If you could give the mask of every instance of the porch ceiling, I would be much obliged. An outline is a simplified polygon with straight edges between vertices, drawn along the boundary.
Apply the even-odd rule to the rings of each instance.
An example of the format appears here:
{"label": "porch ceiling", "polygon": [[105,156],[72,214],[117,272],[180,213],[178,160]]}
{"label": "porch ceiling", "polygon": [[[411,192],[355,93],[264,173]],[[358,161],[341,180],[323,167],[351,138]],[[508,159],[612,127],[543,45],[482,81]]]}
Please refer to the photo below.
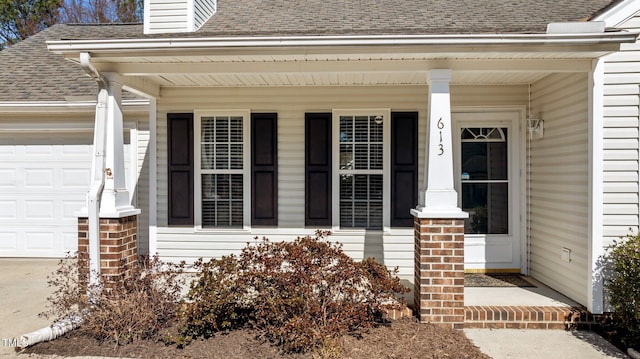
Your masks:
{"label": "porch ceiling", "polygon": [[120,57],[111,57],[106,53],[93,58],[94,65],[101,71],[118,72],[130,78],[142,79],[161,87],[256,87],[279,86],[366,86],[389,85],[425,85],[427,81],[427,70],[447,68],[452,70],[452,84],[469,85],[530,84],[552,73],[561,72],[590,72],[592,58],[601,54],[591,53],[503,53],[488,53],[471,54],[423,53],[339,54],[260,55],[209,55]]}
{"label": "porch ceiling", "polygon": [[177,87],[238,87],[299,86],[426,85],[428,71],[435,69],[451,69],[453,84],[530,84],[552,73],[563,72],[591,72],[593,59],[618,50],[621,42],[635,42],[637,34],[618,32],[598,33],[542,34],[514,34],[367,36],[333,36],[162,38],[97,40],[63,40],[47,42],[49,50],[77,62],[81,52],[90,53],[93,64],[99,71],[120,73],[131,82],[144,83],[146,88]]}
{"label": "porch ceiling", "polygon": [[[387,85],[391,86],[408,85],[424,85],[428,82],[426,72],[357,72],[336,72],[280,73],[270,73],[254,74],[240,73],[184,74],[164,74],[150,75],[146,78],[163,87],[249,87],[288,86],[370,86]],[[514,73],[486,72],[482,73],[462,72],[454,72],[452,78],[452,84],[494,84],[527,84],[532,83],[546,76],[549,72],[520,72]]]}

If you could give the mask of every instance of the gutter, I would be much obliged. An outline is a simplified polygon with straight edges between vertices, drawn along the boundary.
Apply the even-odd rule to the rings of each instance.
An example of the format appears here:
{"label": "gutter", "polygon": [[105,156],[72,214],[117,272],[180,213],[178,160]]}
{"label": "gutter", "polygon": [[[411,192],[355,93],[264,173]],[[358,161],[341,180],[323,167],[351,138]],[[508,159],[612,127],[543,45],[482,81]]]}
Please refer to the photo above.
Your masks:
{"label": "gutter", "polygon": [[[83,52],[102,52],[131,51],[138,54],[142,53],[172,49],[179,50],[198,50],[236,48],[318,47],[379,46],[455,46],[464,47],[487,46],[529,46],[534,45],[547,46],[598,45],[617,44],[625,42],[635,42],[638,33],[622,31],[614,32],[524,34],[417,35],[326,36],[312,36],[240,37],[205,37],[114,39],[90,40],[63,40],[47,41],[48,49],[54,53],[61,54]],[[479,48],[472,51],[484,51]]]}
{"label": "gutter", "polygon": [[100,273],[100,234],[99,221],[100,201],[105,183],[105,161],[107,122],[107,106],[108,94],[107,87],[108,83],[104,77],[95,69],[91,63],[91,58],[89,54],[85,52],[80,54],[80,59],[81,65],[85,72],[98,81],[99,88],[98,99],[96,107],[94,138],[94,155],[92,169],[92,183],[87,197],[89,237],[89,262],[90,276],[89,285],[92,286],[98,284]]}
{"label": "gutter", "polygon": [[[60,111],[80,113],[86,112],[96,108],[97,101],[94,100],[90,101],[22,101],[0,102],[0,110],[4,113],[35,113],[56,111]],[[129,111],[142,111],[147,112],[149,109],[149,100],[145,99],[138,99],[134,100],[122,100],[123,107]]]}

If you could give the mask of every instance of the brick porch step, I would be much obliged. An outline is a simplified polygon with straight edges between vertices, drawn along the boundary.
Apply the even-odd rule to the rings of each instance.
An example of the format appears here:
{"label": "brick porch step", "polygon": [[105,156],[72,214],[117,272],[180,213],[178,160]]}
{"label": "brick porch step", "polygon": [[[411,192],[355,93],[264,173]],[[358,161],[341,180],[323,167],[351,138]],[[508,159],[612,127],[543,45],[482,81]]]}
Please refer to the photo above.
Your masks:
{"label": "brick porch step", "polygon": [[568,329],[588,327],[594,322],[594,318],[584,308],[575,308],[567,306],[465,306],[465,328],[489,328],[496,329],[500,328],[515,329]]}

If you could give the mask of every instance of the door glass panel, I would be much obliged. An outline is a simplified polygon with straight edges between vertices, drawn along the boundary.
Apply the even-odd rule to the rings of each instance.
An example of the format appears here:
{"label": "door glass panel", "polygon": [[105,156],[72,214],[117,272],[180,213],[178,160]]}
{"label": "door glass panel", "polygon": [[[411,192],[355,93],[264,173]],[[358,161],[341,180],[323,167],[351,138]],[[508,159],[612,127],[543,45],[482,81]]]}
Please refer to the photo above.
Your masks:
{"label": "door glass panel", "polygon": [[507,180],[508,165],[507,164],[507,147],[506,142],[496,143],[464,142],[462,145],[462,172],[467,174],[469,180]]}
{"label": "door glass panel", "polygon": [[465,233],[470,234],[507,234],[509,217],[508,208],[508,183],[462,183],[462,206],[464,211],[468,212],[470,216],[465,222]]}
{"label": "door glass panel", "polygon": [[509,227],[509,190],[507,140],[507,128],[463,128],[461,138],[461,165],[462,173],[461,177],[462,183],[461,189],[462,209],[470,214],[469,218],[465,222],[465,233],[472,234],[509,234]]}

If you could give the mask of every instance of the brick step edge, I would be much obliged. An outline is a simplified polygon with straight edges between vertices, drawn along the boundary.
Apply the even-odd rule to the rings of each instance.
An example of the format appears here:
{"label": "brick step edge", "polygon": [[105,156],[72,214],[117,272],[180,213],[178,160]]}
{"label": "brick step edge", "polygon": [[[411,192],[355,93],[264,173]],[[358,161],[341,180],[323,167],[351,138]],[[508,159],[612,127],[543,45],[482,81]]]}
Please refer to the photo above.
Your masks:
{"label": "brick step edge", "polygon": [[464,324],[464,328],[473,329],[545,329],[566,330],[572,327],[564,323],[542,322],[470,322],[466,321]]}
{"label": "brick step edge", "polygon": [[398,309],[386,308],[383,313],[383,318],[385,319],[392,320],[396,320],[407,317],[413,317],[414,315],[413,310],[406,306],[404,306],[400,309]]}
{"label": "brick step edge", "polygon": [[[465,328],[491,328],[495,329],[502,328],[525,329],[590,329],[601,324],[607,314],[601,315],[594,315],[588,312],[585,308],[565,307],[527,306],[465,306]],[[394,320],[415,316],[413,309],[405,305],[402,309],[395,309],[387,308],[383,314],[384,319]]]}
{"label": "brick step edge", "polygon": [[518,329],[590,329],[600,324],[603,316],[590,314],[585,308],[543,306],[465,306],[465,328]]}

